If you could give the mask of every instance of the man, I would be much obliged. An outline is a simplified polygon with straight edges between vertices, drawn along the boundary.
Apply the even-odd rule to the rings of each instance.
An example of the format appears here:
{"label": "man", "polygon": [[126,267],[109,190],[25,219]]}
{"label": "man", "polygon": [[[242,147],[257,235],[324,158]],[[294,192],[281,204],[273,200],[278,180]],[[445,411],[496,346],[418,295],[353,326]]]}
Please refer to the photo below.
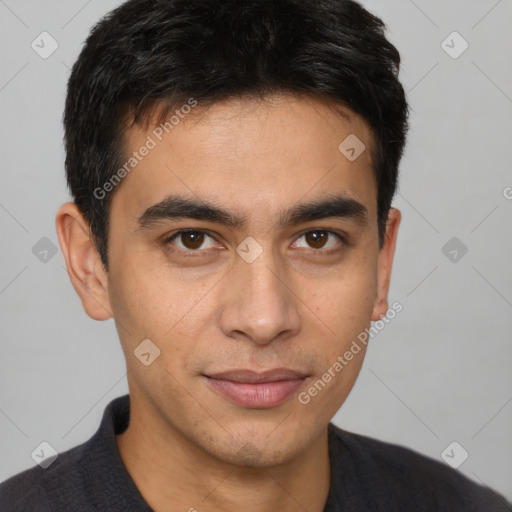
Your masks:
{"label": "man", "polygon": [[71,74],[65,111],[66,171],[74,202],[63,205],[57,216],[57,230],[69,275],[87,314],[97,321],[114,317],[126,359],[130,394],[112,401],[95,436],[84,444],[58,456],[46,469],[34,468],[12,478],[0,486],[1,511],[313,511],[512,511],[503,498],[446,466],[407,449],[343,431],[329,423],[353,387],[365,355],[369,324],[392,314],[387,295],[401,212],[391,206],[407,129],[407,102],[398,78],[399,53],[384,37],[384,24],[352,0],[202,0],[130,0],[108,15],[94,28]]}

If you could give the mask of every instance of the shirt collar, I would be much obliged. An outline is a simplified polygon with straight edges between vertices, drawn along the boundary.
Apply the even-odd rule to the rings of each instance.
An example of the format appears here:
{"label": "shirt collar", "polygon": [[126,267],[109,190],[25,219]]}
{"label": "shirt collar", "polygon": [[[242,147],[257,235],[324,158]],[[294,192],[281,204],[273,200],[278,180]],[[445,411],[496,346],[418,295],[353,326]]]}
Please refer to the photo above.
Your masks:
{"label": "shirt collar", "polygon": [[[127,429],[130,416],[130,403],[129,394],[117,398],[110,402],[104,412],[100,426],[95,434],[87,443],[82,457],[83,467],[88,468],[86,491],[91,501],[96,507],[111,510],[130,510],[134,512],[153,512],[143,498],[124,465],[117,447],[116,437]],[[342,447],[337,441],[335,432],[336,428],[333,424],[329,423],[328,432],[331,478],[330,488],[324,512],[334,512],[342,509],[339,500],[339,461]]]}

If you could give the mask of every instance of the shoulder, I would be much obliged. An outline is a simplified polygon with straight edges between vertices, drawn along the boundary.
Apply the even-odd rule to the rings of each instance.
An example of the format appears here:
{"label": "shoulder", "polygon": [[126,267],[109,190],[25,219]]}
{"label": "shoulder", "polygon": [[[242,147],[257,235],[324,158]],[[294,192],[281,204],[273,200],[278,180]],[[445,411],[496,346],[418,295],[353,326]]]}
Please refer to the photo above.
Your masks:
{"label": "shoulder", "polygon": [[121,512],[150,510],[131,478],[124,465],[117,448],[116,436],[125,430],[129,422],[129,394],[112,400],[105,409],[101,423],[95,434],[86,442],[61,453],[57,457],[46,469],[36,466],[12,477],[0,485],[0,512],[69,512],[117,511]]}
{"label": "shoulder", "polygon": [[400,445],[385,442],[365,436],[348,432],[329,424],[329,434],[334,456],[349,460],[349,465],[355,471],[358,482],[366,482],[368,492],[378,493],[381,498],[389,501],[391,506],[384,510],[395,510],[391,503],[400,503],[401,507],[408,506],[416,510],[492,512],[512,512],[512,505],[494,491],[469,479],[460,472],[441,462]]}
{"label": "shoulder", "polygon": [[[86,442],[58,455],[57,459],[46,469],[38,466],[26,470],[13,476],[0,484],[0,511],[7,512],[25,510],[33,512],[57,512],[58,508],[58,501],[64,504],[82,500],[81,477],[81,463],[86,447]],[[56,503],[56,496],[60,497]]]}

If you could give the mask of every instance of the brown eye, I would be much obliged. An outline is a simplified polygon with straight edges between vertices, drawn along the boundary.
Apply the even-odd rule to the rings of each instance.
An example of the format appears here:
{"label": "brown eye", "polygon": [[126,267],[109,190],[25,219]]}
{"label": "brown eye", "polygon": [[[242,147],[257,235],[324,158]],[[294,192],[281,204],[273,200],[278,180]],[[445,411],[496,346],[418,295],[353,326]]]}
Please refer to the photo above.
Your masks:
{"label": "brown eye", "polygon": [[[177,232],[165,241],[172,245],[173,245],[184,252],[203,252],[202,249],[210,249],[215,247],[215,242],[212,236],[203,231],[197,230],[183,230]],[[210,240],[210,244],[208,246],[208,240]]]}
{"label": "brown eye", "polygon": [[343,237],[335,232],[328,230],[322,230],[318,229],[316,230],[311,230],[302,234],[293,245],[299,248],[308,249],[322,252],[327,254],[331,252],[343,249],[347,244]]}
{"label": "brown eye", "polygon": [[321,249],[326,242],[328,238],[328,233],[321,231],[311,231],[305,235],[308,245],[315,249]]}
{"label": "brown eye", "polygon": [[199,249],[204,242],[205,237],[204,233],[198,232],[186,232],[181,234],[181,240],[184,246],[188,249]]}

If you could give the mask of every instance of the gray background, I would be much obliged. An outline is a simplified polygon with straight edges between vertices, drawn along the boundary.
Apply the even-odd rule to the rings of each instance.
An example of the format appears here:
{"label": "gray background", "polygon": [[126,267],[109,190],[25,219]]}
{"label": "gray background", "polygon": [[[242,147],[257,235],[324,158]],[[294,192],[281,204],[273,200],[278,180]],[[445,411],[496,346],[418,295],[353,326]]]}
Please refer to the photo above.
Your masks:
{"label": "gray background", "polygon": [[[403,214],[389,302],[402,302],[404,310],[374,339],[355,389],[334,419],[340,427],[410,447],[440,460],[442,451],[455,440],[470,454],[458,470],[472,478],[492,486],[512,500],[512,268],[512,199],[511,147],[512,93],[511,41],[512,7],[511,0],[391,0],[362,2],[389,25],[389,36],[403,55],[402,79],[412,108],[410,141],[403,161],[400,191],[395,203]],[[88,439],[97,428],[105,405],[113,398],[127,392],[124,361],[113,322],[96,323],[86,316],[68,280],[61,251],[43,263],[31,250],[45,236],[57,245],[53,218],[60,204],[69,198],[65,184],[61,121],[67,77],[90,27],[119,1],[0,0],[0,60],[1,156],[0,221],[1,232],[0,271],[1,350],[0,365],[0,482],[19,470],[35,465],[29,454],[44,440],[62,451]],[[47,60],[35,53],[30,44],[44,31],[48,31],[60,46]],[[454,60],[440,44],[455,30],[470,44],[466,52]],[[441,250],[455,236],[469,249],[454,263]],[[453,52],[461,48],[459,40],[447,40]]]}

